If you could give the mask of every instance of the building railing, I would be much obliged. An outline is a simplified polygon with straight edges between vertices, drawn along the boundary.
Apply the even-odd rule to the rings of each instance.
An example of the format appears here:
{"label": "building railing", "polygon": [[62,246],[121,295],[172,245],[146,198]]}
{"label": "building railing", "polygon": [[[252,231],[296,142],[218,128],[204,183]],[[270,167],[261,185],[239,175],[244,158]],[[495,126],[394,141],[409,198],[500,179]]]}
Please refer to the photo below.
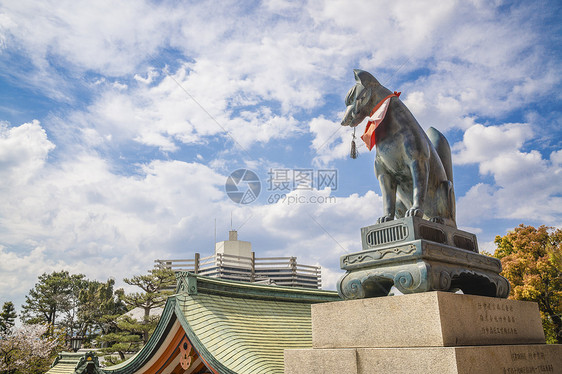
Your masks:
{"label": "building railing", "polygon": [[286,257],[256,258],[254,251],[251,257],[245,257],[218,253],[203,258],[196,252],[193,259],[155,260],[155,268],[165,268],[177,271],[189,271],[196,274],[234,280],[265,283],[273,283],[277,285],[284,286],[315,288],[321,288],[321,267],[317,266],[298,264],[296,257]]}

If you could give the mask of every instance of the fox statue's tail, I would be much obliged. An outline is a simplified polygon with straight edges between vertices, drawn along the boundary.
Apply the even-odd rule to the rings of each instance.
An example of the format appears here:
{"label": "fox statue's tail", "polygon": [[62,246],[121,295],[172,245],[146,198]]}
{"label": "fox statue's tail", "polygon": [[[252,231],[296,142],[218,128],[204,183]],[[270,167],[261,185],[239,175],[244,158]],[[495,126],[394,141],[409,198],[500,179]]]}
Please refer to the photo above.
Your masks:
{"label": "fox statue's tail", "polygon": [[430,141],[433,145],[441,161],[448,180],[447,187],[447,198],[451,213],[454,221],[456,216],[455,198],[453,182],[453,172],[451,152],[450,146],[445,136],[436,129],[431,126],[426,132]]}
{"label": "fox statue's tail", "polygon": [[451,150],[448,142],[444,135],[434,128],[430,127],[426,132],[429,139],[431,143],[432,143],[440,158],[448,179],[451,183],[453,180],[453,174],[452,165]]}

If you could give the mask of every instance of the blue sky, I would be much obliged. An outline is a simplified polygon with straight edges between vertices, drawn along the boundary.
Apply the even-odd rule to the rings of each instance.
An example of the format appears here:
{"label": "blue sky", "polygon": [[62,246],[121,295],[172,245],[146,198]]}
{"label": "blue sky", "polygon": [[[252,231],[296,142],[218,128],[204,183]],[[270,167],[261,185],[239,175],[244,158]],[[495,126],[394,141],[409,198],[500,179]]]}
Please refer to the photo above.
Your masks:
{"label": "blue sky", "polygon": [[[14,300],[18,306],[41,273],[64,269],[96,279],[121,278],[146,272],[156,259],[191,257],[194,252],[212,253],[216,218],[219,241],[226,239],[231,217],[240,239],[251,241],[258,256],[297,256],[302,263],[322,265],[325,288],[333,289],[340,272],[339,256],[360,249],[360,227],[374,223],[382,211],[381,193],[373,173],[374,153],[360,146],[358,160],[348,158],[352,130],[340,126],[347,91],[354,83],[353,68],[368,70],[391,90],[396,90],[424,128],[439,128],[452,144],[458,227],[477,233],[481,249],[493,251],[493,238],[520,224],[562,226],[561,7],[560,2],[488,1],[396,1],[276,1],[232,2],[3,1],[0,7],[0,192],[0,302]],[[321,170],[337,170],[337,188],[281,191],[309,203],[271,202],[279,191],[268,191],[269,171],[309,170],[316,178]],[[261,193],[255,202],[243,205],[232,202],[224,192],[229,173],[241,168],[253,170],[261,180]]]}

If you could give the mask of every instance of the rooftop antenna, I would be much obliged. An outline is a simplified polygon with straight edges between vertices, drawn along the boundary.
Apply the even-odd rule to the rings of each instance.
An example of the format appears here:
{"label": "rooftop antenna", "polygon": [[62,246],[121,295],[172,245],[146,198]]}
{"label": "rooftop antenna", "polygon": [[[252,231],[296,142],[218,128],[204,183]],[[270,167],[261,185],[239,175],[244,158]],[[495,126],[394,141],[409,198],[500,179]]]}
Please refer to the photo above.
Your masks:
{"label": "rooftop antenna", "polygon": [[231,228],[229,232],[229,241],[236,241],[238,240],[237,235],[237,231],[233,229],[233,225],[232,210],[231,213]]}
{"label": "rooftop antenna", "polygon": [[214,245],[216,245],[217,241],[217,230],[216,217],[214,220]]}

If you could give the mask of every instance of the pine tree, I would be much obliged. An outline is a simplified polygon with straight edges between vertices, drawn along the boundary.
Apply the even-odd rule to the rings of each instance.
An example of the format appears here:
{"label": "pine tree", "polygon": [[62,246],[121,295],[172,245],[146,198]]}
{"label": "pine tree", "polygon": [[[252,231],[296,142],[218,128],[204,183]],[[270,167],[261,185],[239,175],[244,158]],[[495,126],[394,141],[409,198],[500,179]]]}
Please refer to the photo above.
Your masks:
{"label": "pine tree", "polygon": [[104,283],[97,281],[88,281],[87,285],[80,290],[78,297],[79,302],[77,315],[80,328],[79,334],[83,336],[95,336],[98,334],[105,334],[110,332],[111,326],[106,316],[118,316],[124,314],[127,310],[125,305],[121,299],[123,293],[123,289],[114,290],[115,281],[111,279]]}
{"label": "pine tree", "polygon": [[3,305],[2,311],[0,314],[0,333],[6,333],[14,326],[17,315],[14,306],[12,302],[5,302]]}
{"label": "pine tree", "polygon": [[[150,312],[155,308],[162,307],[165,303],[167,299],[173,292],[172,290],[175,284],[175,274],[172,270],[166,269],[159,269],[153,271],[147,275],[135,276],[129,279],[125,278],[124,280],[127,284],[139,287],[143,291],[123,296],[123,300],[130,310],[137,308],[141,308],[144,313],[143,324],[156,326],[157,321],[150,317]],[[145,344],[148,340],[149,335],[153,329],[145,329],[142,337]]]}
{"label": "pine tree", "polygon": [[26,302],[22,307],[22,318],[23,322],[33,324],[46,324],[53,327],[58,326],[65,327],[71,334],[74,330],[78,303],[78,295],[79,291],[87,282],[82,274],[76,275],[70,275],[68,271],[61,271],[49,274],[45,273],[39,277],[39,281],[35,285],[26,297]]}
{"label": "pine tree", "polygon": [[70,274],[66,271],[61,271],[41,275],[38,282],[26,298],[26,303],[23,307],[22,322],[30,324],[44,324],[50,326],[49,334],[53,334],[57,329],[68,337],[78,335],[84,338],[83,343],[87,347],[101,334],[106,334],[116,330],[110,323],[107,316],[119,316],[127,311],[125,304],[121,300],[123,289],[114,290],[115,281],[110,279],[106,282],[92,281],[85,279],[83,274],[76,275]]}
{"label": "pine tree", "polygon": [[[117,363],[126,359],[125,353],[139,351],[153,332],[159,320],[159,316],[152,314],[153,310],[164,305],[175,285],[175,273],[171,270],[155,270],[149,274],[137,276],[123,280],[127,283],[139,287],[142,291],[126,295],[121,293],[121,299],[130,311],[141,309],[142,318],[136,319],[128,314],[119,316],[115,315],[104,315],[104,320],[110,327],[107,333],[98,338],[99,341],[104,342],[109,346],[101,350],[107,355],[104,360],[113,363]],[[119,356],[119,360],[108,355],[116,352]]]}

